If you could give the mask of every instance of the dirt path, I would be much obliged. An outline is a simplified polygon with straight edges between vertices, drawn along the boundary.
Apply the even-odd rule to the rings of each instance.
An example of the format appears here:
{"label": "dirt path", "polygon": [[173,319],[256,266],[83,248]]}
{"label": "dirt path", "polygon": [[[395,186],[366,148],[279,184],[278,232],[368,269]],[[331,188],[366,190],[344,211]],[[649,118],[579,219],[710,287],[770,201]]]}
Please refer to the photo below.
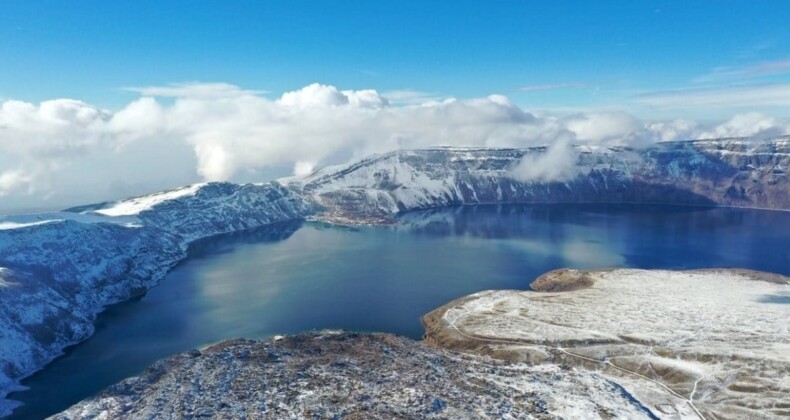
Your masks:
{"label": "dirt path", "polygon": [[[694,404],[693,398],[697,385],[703,378],[701,377],[696,380],[694,384],[694,388],[688,398],[679,394],[664,384],[658,381],[636,372],[616,365],[607,360],[599,360],[576,354],[568,351],[563,348],[526,342],[515,339],[498,339],[470,334],[463,331],[455,325],[456,320],[463,318],[463,315],[471,311],[462,312],[462,313],[453,320],[448,322],[449,326],[458,334],[470,340],[481,341],[493,343],[505,344],[522,345],[526,344],[539,346],[550,350],[554,350],[578,359],[599,364],[604,364],[610,366],[615,369],[635,376],[653,383],[665,390],[671,396],[677,398],[688,404],[697,416],[702,420],[706,420]],[[487,292],[479,296],[485,296],[493,292]]]}

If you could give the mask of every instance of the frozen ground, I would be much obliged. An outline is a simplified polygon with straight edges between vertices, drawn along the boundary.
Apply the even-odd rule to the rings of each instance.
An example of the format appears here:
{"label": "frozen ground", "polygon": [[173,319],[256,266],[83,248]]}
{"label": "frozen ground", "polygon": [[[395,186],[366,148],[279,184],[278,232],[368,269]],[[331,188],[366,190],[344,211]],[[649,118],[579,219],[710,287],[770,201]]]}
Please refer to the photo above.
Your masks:
{"label": "frozen ground", "polygon": [[736,270],[674,271],[620,269],[606,272],[570,273],[572,277],[584,274],[593,278],[594,284],[586,289],[562,292],[508,291],[486,291],[457,300],[425,316],[427,341],[433,344],[514,361],[566,364],[601,372],[622,385],[659,416],[669,418],[759,418],[790,415],[790,284],[786,277]]}

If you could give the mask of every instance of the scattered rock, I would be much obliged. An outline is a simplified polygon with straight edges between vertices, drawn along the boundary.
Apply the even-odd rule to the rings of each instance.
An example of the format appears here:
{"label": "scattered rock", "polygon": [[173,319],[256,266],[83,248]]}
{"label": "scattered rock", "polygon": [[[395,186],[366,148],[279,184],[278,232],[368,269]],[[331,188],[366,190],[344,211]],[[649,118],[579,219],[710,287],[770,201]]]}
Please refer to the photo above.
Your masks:
{"label": "scattered rock", "polygon": [[[385,334],[311,333],[265,341],[231,340],[204,349],[198,358],[188,352],[157,363],[141,375],[124,381],[54,417],[60,419],[191,418],[205,416],[217,418],[343,418],[347,419],[480,418],[648,418],[649,413],[620,388],[599,374],[551,365],[534,366],[514,365],[493,359],[434,348],[406,338]],[[277,362],[272,362],[271,354],[277,354]]]}
{"label": "scattered rock", "polygon": [[585,289],[593,286],[594,282],[593,277],[586,272],[572,269],[559,269],[543,274],[530,284],[530,288],[535,291],[542,292],[561,292]]}

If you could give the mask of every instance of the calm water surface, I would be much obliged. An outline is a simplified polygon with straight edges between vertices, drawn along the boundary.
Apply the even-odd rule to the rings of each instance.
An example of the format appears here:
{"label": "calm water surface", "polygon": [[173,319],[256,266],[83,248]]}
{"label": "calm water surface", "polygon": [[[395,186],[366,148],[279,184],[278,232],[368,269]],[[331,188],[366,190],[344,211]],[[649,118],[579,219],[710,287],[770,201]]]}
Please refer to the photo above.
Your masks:
{"label": "calm water surface", "polygon": [[405,214],[399,226],[383,227],[341,228],[317,224],[289,223],[245,233],[212,238],[193,245],[190,258],[172,271],[158,286],[139,299],[111,307],[99,317],[95,336],[69,350],[66,355],[22,383],[32,389],[11,396],[25,403],[12,418],[39,418],[59,411],[124,378],[138,374],[157,359],[232,337],[260,338],[315,329],[338,328],[361,331],[385,331],[419,338],[422,333],[419,316],[457,297],[485,289],[525,289],[537,275],[555,268],[627,267],[656,268],[744,267],[790,275],[790,213],[734,209],[712,209],[657,206],[510,205],[453,208]]}

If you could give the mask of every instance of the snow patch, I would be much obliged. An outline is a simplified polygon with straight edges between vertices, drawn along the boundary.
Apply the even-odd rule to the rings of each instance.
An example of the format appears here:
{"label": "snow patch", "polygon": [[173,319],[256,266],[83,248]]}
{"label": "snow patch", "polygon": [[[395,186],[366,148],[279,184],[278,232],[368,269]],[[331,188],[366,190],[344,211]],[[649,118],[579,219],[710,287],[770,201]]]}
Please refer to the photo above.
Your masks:
{"label": "snow patch", "polygon": [[182,188],[145,196],[137,197],[117,202],[109,207],[93,211],[97,213],[110,217],[137,215],[142,212],[148,210],[163,202],[189,196],[195,195],[200,188],[207,184],[199,183]]}
{"label": "snow patch", "polygon": [[24,228],[39,225],[50,223],[63,221],[63,219],[54,219],[52,220],[45,220],[36,222],[20,223],[8,221],[0,221],[0,230],[7,230]]}

